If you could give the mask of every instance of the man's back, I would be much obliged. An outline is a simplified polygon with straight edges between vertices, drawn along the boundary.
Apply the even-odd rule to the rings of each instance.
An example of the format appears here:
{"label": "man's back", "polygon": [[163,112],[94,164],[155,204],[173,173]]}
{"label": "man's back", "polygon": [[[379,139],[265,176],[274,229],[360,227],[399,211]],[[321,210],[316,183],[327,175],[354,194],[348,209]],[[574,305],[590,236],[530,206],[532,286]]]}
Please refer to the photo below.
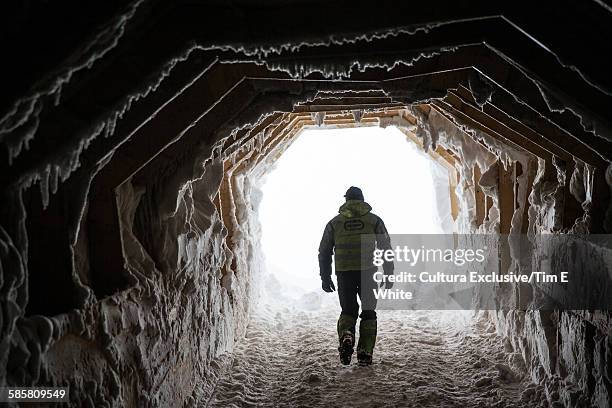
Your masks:
{"label": "man's back", "polygon": [[319,249],[319,263],[321,275],[331,275],[332,254],[334,257],[335,271],[360,270],[371,266],[366,264],[376,246],[382,249],[390,249],[390,240],[382,218],[371,212],[372,208],[367,202],[361,200],[347,200],[339,209],[339,214],[330,220],[325,228]]}
{"label": "man's back", "polygon": [[335,267],[336,272],[340,271],[361,270],[371,268],[371,255],[375,247],[375,234],[380,233],[386,233],[382,219],[371,212],[371,207],[368,203],[358,200],[349,200],[340,207],[338,215],[333,218],[330,222],[333,232],[334,255]]}

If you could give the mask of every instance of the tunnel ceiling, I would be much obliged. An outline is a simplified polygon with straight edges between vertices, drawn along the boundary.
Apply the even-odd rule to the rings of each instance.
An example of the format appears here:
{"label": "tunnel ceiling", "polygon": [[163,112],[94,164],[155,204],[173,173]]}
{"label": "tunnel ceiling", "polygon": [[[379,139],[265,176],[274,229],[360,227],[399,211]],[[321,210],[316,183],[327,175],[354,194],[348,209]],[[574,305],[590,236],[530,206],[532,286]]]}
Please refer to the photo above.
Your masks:
{"label": "tunnel ceiling", "polygon": [[[543,3],[525,7],[484,5],[432,7],[424,15],[406,6],[382,2],[378,8],[387,18],[378,23],[357,7],[324,5],[297,1],[287,5],[238,3],[231,7],[193,2],[137,2],[105,23],[83,27],[85,19],[73,17],[77,9],[63,15],[67,21],[58,32],[35,35],[45,24],[47,13],[62,13],[41,5],[12,25],[9,50],[21,53],[30,50],[21,62],[19,75],[8,76],[0,133],[8,162],[3,160],[2,181],[4,186],[25,181],[49,166],[59,165],[64,179],[79,160],[77,151],[83,150],[92,164],[129,138],[163,108],[171,110],[178,96],[196,98],[197,89],[209,91],[198,101],[189,102],[193,111],[181,116],[190,124],[245,75],[260,78],[300,78],[323,81],[303,87],[313,92],[325,88],[325,80],[342,78],[361,81],[378,81],[413,76],[394,90],[390,82],[372,88],[383,89],[396,103],[442,96],[462,83],[474,92],[479,104],[488,101],[513,118],[527,108],[532,119],[528,124],[558,128],[558,143],[582,144],[601,159],[609,160],[611,134],[608,117],[611,88],[604,64],[596,64],[585,55],[597,55],[601,38],[609,38],[606,24],[592,24],[603,19],[610,10],[598,2],[551,7]],[[36,49],[70,34],[83,39],[68,56],[65,45],[54,54],[52,45],[37,54]],[[226,65],[237,61],[257,63],[258,67],[235,66]],[[445,83],[423,84],[433,77],[444,78]],[[28,74],[50,63],[46,72]],[[112,13],[107,5],[98,18]],[[177,134],[186,127],[160,132]],[[204,82],[214,82],[214,87],[201,88]],[[342,12],[343,18],[335,19],[335,12]],[[22,47],[36,38],[31,48]],[[69,161],[65,152],[75,153]],[[352,34],[358,26],[360,34]]]}

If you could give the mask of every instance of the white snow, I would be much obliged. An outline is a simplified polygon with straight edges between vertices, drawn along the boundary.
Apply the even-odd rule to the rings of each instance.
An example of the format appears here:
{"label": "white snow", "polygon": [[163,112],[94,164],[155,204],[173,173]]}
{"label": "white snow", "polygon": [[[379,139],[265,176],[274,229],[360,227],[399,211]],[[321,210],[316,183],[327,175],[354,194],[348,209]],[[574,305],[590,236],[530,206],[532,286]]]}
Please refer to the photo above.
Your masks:
{"label": "white snow", "polygon": [[[287,406],[332,407],[372,407],[405,406],[433,407],[448,406],[475,407],[532,407],[542,395],[543,389],[530,384],[516,356],[505,352],[502,340],[495,333],[494,326],[485,318],[463,327],[464,316],[459,312],[415,311],[379,311],[379,334],[372,367],[359,367],[354,360],[350,366],[341,366],[337,353],[336,322],[339,307],[314,309],[280,301],[272,296],[269,301],[261,303],[252,317],[244,339],[239,340],[232,355],[223,357],[232,360],[220,374],[206,405],[210,407]],[[322,297],[337,303],[336,294],[311,293],[312,298]]]}

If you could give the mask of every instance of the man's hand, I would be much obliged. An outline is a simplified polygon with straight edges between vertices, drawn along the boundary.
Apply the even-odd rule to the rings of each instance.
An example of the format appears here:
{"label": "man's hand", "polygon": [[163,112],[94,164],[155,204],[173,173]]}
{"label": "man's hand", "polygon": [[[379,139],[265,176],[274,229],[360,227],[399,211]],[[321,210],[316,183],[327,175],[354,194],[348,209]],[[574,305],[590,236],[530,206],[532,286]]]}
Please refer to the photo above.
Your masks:
{"label": "man's hand", "polygon": [[331,276],[323,276],[321,277],[322,283],[322,288],[324,292],[330,293],[335,291],[335,287],[333,282]]}

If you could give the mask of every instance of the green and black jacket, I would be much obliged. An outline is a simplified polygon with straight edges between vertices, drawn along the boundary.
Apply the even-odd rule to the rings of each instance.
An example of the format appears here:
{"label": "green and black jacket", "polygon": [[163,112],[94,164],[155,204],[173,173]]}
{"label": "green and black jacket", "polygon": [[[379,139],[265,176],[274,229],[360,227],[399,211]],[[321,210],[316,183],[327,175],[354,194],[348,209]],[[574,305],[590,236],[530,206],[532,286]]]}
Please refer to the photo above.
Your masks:
{"label": "green and black jacket", "polygon": [[[334,257],[335,271],[358,271],[364,269],[376,269],[372,264],[372,251],[376,248],[385,250],[391,248],[390,239],[386,228],[381,218],[371,212],[371,206],[362,200],[348,200],[339,209],[339,214],[327,223],[319,248],[319,265],[321,277],[331,276],[332,255]],[[393,262],[386,262],[383,266],[385,273],[393,273]]]}

